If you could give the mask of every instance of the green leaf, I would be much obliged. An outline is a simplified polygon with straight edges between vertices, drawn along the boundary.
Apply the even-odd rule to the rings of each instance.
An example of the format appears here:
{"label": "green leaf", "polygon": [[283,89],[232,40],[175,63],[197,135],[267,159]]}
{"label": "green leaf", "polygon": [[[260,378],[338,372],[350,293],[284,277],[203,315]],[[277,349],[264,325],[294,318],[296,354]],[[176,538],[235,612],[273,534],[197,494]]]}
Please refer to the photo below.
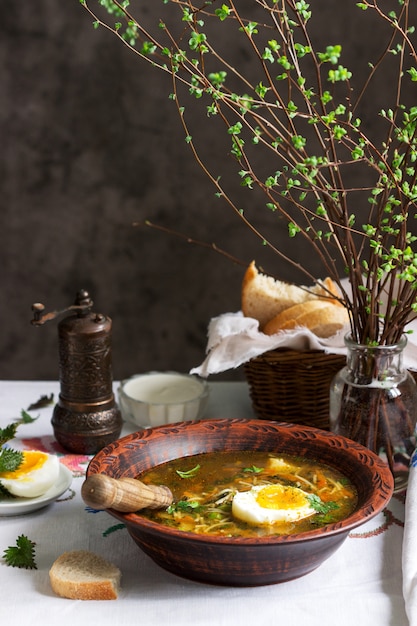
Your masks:
{"label": "green leaf", "polygon": [[190,478],[194,477],[199,470],[200,469],[200,465],[198,464],[193,468],[187,471],[176,470],[176,473],[182,478]]}
{"label": "green leaf", "polygon": [[208,74],[208,79],[214,84],[212,85],[218,86],[222,85],[225,81],[227,76],[227,72],[225,71],[221,71],[217,72],[211,73]]}
{"label": "green leaf", "polygon": [[360,146],[356,146],[352,151],[351,154],[353,159],[356,160],[363,158],[364,154],[364,150]]}
{"label": "green leaf", "polygon": [[37,565],[35,559],[35,543],[26,536],[21,534],[16,541],[16,546],[8,547],[4,552],[3,558],[5,559],[7,565],[14,567],[29,569],[37,569]]}
{"label": "green leaf", "polygon": [[13,450],[8,448],[3,448],[0,453],[0,474],[6,472],[12,472],[17,470],[21,464],[23,460],[23,452],[17,450]]}
{"label": "green leaf", "polygon": [[262,98],[264,98],[269,89],[260,82],[260,83],[257,84],[255,88],[255,92]]}
{"label": "green leaf", "polygon": [[258,26],[257,22],[249,22],[245,27],[240,29],[240,30],[244,30],[249,36],[251,36],[258,33],[257,26]]}
{"label": "green leaf", "polygon": [[328,79],[331,83],[347,81],[348,80],[352,77],[352,73],[346,68],[340,65],[339,65],[337,69],[335,70],[329,70],[328,77]]}
{"label": "green leaf", "polygon": [[288,226],[289,236],[292,238],[296,236],[301,230],[299,226],[293,223],[289,223]]}
{"label": "green leaf", "polygon": [[242,130],[242,126],[241,122],[237,122],[237,123],[233,125],[228,128],[227,132],[232,135],[236,135],[240,134],[241,130]]}
{"label": "green leaf", "polygon": [[296,1],[295,6],[300,15],[304,20],[304,21],[308,21],[310,18],[312,14],[310,10],[309,11],[310,6],[305,0],[301,0],[297,2]]}
{"label": "green leaf", "polygon": [[197,512],[202,507],[198,502],[185,500],[181,500],[176,503],[171,504],[167,507],[166,511],[171,514],[177,511],[190,513]]}
{"label": "green leaf", "polygon": [[278,59],[278,63],[286,70],[291,70],[293,66],[292,65],[288,59],[287,56],[283,55]]}
{"label": "green leaf", "polygon": [[305,46],[301,44],[295,42],[294,47],[294,48],[297,54],[297,57],[300,58],[304,57],[306,55],[311,53],[311,49],[309,46]]}
{"label": "green leaf", "polygon": [[147,41],[144,41],[142,45],[141,52],[142,54],[147,55],[153,54],[157,51],[156,45],[151,42]]}
{"label": "green leaf", "polygon": [[406,71],[410,74],[411,78],[412,81],[415,82],[417,81],[417,69],[414,67],[412,67]]}
{"label": "green leaf", "polygon": [[19,424],[18,423],[14,423],[7,426],[3,429],[0,428],[0,446],[4,445],[6,442],[12,439],[16,436],[17,429]]}
{"label": "green leaf", "polygon": [[326,53],[318,53],[318,57],[321,63],[328,62],[334,65],[337,63],[340,57],[342,49],[341,45],[336,45],[332,46],[326,46]]}
{"label": "green leaf", "polygon": [[252,467],[247,467],[242,471],[249,473],[258,473],[262,472],[264,468],[258,467],[254,465],[250,466]]}
{"label": "green leaf", "polygon": [[291,140],[296,150],[300,150],[304,148],[306,144],[306,140],[303,136],[299,135],[291,136]]}
{"label": "green leaf", "polygon": [[206,40],[206,36],[204,33],[200,33],[193,31],[189,40],[189,45],[192,50],[197,50],[202,53],[208,52],[208,48],[205,44]]}
{"label": "green leaf", "polygon": [[222,4],[222,6],[220,9],[216,9],[215,12],[216,16],[222,21],[223,21],[230,15],[231,11],[229,7],[225,4]]}
{"label": "green leaf", "polygon": [[332,99],[333,97],[330,92],[326,90],[326,91],[323,92],[321,99],[322,103],[325,104],[329,103]]}
{"label": "green leaf", "polygon": [[274,57],[272,51],[268,48],[266,47],[263,52],[262,57],[264,60],[268,60],[269,62],[274,63]]}
{"label": "green leaf", "polygon": [[339,125],[335,125],[333,129],[333,133],[334,137],[338,140],[341,140],[347,133],[347,132],[344,128]]}
{"label": "green leaf", "polygon": [[38,419],[39,415],[36,417],[32,417],[27,411],[23,410],[21,412],[21,416],[20,423],[28,424],[31,423],[35,422]]}
{"label": "green leaf", "polygon": [[5,498],[12,499],[16,497],[15,495],[10,493],[2,483],[0,481],[0,498]]}
{"label": "green leaf", "polygon": [[315,511],[322,514],[326,514],[340,507],[336,502],[331,501],[329,502],[323,502],[320,497],[315,494],[310,494],[307,496],[311,506]]}

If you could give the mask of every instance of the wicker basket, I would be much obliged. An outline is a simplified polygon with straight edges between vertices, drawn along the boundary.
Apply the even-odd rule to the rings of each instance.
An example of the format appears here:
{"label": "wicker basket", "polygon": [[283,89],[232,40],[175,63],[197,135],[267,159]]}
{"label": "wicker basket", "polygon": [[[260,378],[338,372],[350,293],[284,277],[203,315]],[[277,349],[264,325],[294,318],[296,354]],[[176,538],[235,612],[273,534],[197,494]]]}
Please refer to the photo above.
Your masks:
{"label": "wicker basket", "polygon": [[244,365],[244,370],[249,386],[253,406],[258,418],[302,424],[328,430],[329,426],[329,391],[332,378],[346,364],[346,357],[342,355],[327,354],[319,350],[298,351],[289,349],[277,349],[265,353],[251,360]]}

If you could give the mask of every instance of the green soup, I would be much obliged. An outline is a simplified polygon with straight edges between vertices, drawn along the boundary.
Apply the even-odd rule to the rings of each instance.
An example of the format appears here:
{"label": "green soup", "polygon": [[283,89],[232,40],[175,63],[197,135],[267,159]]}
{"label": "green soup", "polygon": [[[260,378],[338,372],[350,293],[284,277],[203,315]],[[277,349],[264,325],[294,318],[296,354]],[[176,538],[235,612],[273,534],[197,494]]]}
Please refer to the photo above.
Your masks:
{"label": "green soup", "polygon": [[295,534],[308,531],[344,519],[356,508],[357,494],[354,485],[343,475],[332,467],[304,458],[272,453],[239,451],[235,452],[214,452],[177,459],[158,466],[138,477],[143,483],[168,486],[173,493],[174,503],[164,510],[143,510],[138,514],[165,525],[184,531],[201,534],[231,537],[252,537]]}

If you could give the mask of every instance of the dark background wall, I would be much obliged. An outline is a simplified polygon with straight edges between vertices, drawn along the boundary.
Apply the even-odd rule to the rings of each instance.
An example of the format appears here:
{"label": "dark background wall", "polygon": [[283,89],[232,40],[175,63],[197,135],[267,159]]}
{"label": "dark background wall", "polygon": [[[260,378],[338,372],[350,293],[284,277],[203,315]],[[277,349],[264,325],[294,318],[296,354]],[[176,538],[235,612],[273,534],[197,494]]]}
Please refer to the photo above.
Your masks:
{"label": "dark background wall", "polygon": [[[302,280],[292,269],[269,255],[229,209],[214,197],[214,190],[192,159],[174,108],[168,98],[171,83],[165,77],[137,59],[104,29],[94,30],[89,16],[77,0],[58,3],[53,0],[17,1],[0,4],[0,204],[1,237],[0,379],[55,379],[58,373],[56,323],[34,329],[30,324],[32,302],[42,301],[48,310],[69,306],[80,287],[90,290],[97,310],[113,317],[113,358],[115,379],[151,369],[173,369],[184,372],[203,361],[208,321],[215,315],[240,308],[240,286],[245,266],[253,259],[282,280]],[[339,0],[321,2],[320,27],[329,40],[328,23],[336,6],[339,20],[329,37],[335,44],[342,35],[352,42],[352,61],[364,59],[364,44],[376,46],[378,35],[358,20],[359,13]],[[215,243],[242,262],[237,264],[211,250],[133,223],[147,219],[198,240]],[[274,224],[279,244],[303,260],[303,249],[287,239],[285,224]],[[216,157],[216,144],[209,127],[206,141]],[[383,79],[376,93],[381,97],[392,85]],[[159,2],[150,1],[145,9],[157,15]],[[309,258],[310,270],[320,277],[320,268]],[[227,373],[227,379],[243,373]]]}

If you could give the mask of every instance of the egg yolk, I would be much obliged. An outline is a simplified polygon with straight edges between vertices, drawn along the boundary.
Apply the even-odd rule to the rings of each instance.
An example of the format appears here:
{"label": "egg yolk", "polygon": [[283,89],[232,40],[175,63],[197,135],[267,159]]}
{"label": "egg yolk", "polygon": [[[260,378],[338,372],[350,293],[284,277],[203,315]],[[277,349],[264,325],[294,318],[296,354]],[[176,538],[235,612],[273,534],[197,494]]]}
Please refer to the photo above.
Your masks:
{"label": "egg yolk", "polygon": [[23,453],[23,460],[17,470],[9,472],[4,472],[0,474],[0,477],[5,479],[14,478],[23,478],[27,474],[32,471],[40,469],[44,465],[48,458],[48,454],[37,451],[27,451]]}
{"label": "egg yolk", "polygon": [[1,478],[23,478],[25,474],[37,470],[43,466],[48,458],[48,455],[43,452],[32,451],[30,452],[23,452],[23,460],[17,469],[12,472],[3,472],[0,474]]}
{"label": "egg yolk", "polygon": [[256,502],[263,508],[285,510],[297,509],[306,505],[308,501],[304,493],[300,490],[279,485],[271,485],[263,488],[256,494]]}

